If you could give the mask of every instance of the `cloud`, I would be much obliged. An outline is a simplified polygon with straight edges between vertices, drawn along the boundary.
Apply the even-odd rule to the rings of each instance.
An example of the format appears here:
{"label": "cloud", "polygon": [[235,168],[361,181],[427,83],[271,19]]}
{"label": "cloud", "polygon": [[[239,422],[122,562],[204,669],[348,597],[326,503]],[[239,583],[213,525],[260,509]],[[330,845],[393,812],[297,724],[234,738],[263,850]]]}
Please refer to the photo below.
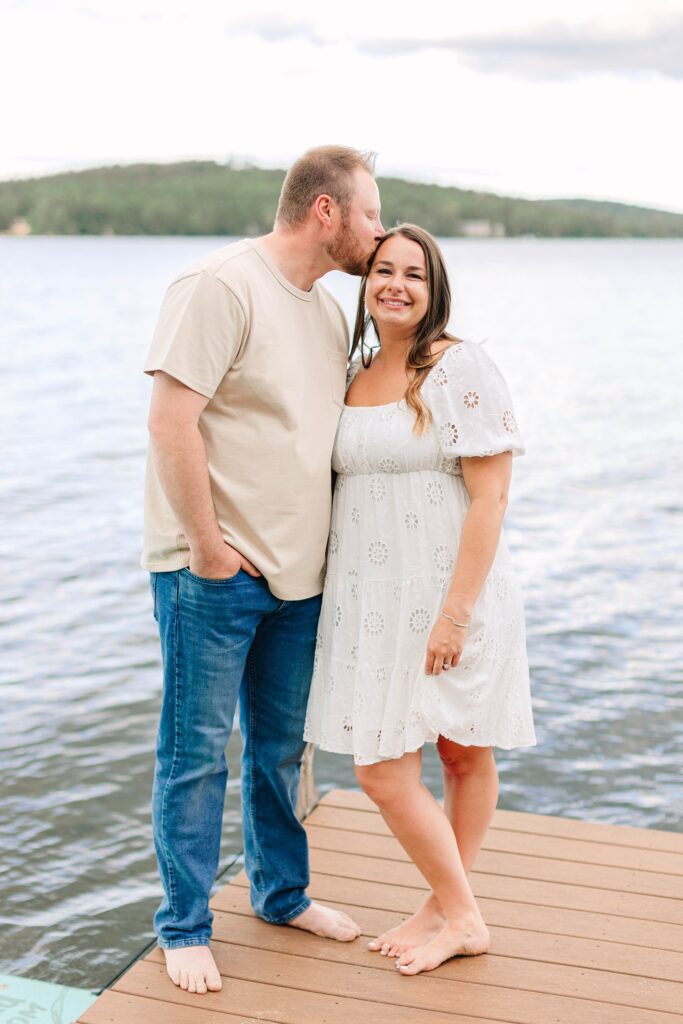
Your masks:
{"label": "cloud", "polygon": [[[395,57],[437,50],[451,53],[476,69],[488,72],[502,72],[526,78],[559,79],[600,72],[628,75],[653,72],[672,78],[683,79],[683,14],[662,17],[648,28],[636,33],[622,28],[609,30],[589,23],[569,25],[550,23],[516,32],[437,36],[422,38],[349,38],[345,39],[360,53],[380,57]],[[342,41],[319,33],[311,19],[290,20],[285,16],[270,15],[245,19],[233,24],[233,30],[254,33],[266,42],[281,42],[298,39],[316,46],[327,46]]]}
{"label": "cloud", "polygon": [[231,25],[231,31],[255,34],[265,42],[276,43],[299,39],[317,45],[325,45],[327,41],[316,32],[312,21],[303,19],[295,20],[289,19],[286,15],[270,14],[266,16],[260,15],[249,18],[240,19]]}

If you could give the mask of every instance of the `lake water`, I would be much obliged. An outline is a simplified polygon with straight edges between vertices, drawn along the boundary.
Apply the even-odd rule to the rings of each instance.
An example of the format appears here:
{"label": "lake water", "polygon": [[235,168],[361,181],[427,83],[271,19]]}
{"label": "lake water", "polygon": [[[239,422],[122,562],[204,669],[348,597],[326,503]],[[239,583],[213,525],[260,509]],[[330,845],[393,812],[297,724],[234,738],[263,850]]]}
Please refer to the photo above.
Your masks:
{"label": "lake water", "polygon": [[[151,844],[149,804],[161,678],[147,579],[139,567],[147,406],[151,381],[140,372],[165,286],[179,270],[224,239],[0,238],[0,347],[2,450],[0,729],[0,971],[88,988],[104,986],[151,937],[150,920],[160,894]],[[506,532],[526,594],[529,650],[538,747],[498,754],[503,808],[683,831],[681,780],[683,640],[683,467],[681,383],[683,379],[683,243],[677,241],[463,240],[444,243],[454,288],[456,333],[485,343],[509,381],[528,454],[516,461]],[[239,777],[234,771],[226,803],[222,866],[229,865],[241,847]],[[316,754],[316,777],[321,789],[355,785],[350,763],[340,756]],[[335,273],[326,282],[352,316],[358,282]],[[437,761],[429,749],[425,776],[435,792],[441,791]],[[238,735],[228,748],[231,768],[238,766]]]}

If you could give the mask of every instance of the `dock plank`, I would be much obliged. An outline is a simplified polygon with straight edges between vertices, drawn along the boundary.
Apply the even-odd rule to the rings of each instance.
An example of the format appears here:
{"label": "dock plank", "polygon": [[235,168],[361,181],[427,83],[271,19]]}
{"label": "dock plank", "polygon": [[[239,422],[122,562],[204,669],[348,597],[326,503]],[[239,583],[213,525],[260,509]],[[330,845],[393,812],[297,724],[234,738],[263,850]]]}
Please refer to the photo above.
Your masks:
{"label": "dock plank", "polygon": [[84,1024],[109,1024],[113,1021],[127,1021],[136,1024],[194,1024],[216,1024],[218,1012],[220,1024],[277,1024],[263,1017],[247,1017],[242,1014],[234,1014],[222,1006],[215,1009],[205,1008],[199,1000],[192,1005],[185,1005],[175,1002],[160,1001],[147,997],[136,996],[112,990],[104,991],[98,999],[78,1020]]}
{"label": "dock plank", "polygon": [[[455,1005],[465,1014],[509,1020],[512,1024],[532,1024],[539,1020],[561,1019],[564,1024],[601,1024],[610,1017],[625,1024],[658,1024],[666,1019],[671,1024],[671,1015],[654,1009],[643,1010],[604,1000],[596,1001],[584,997],[574,998],[490,984],[474,984],[444,977],[443,973],[405,978],[393,968],[387,971],[377,967],[367,967],[261,949],[256,957],[251,949],[235,944],[220,942],[211,946],[222,976],[265,985],[274,985],[335,997],[360,999],[368,1003],[379,1002],[416,1010],[429,1009],[435,1012],[449,1012]],[[125,983],[125,977],[115,987],[123,992]],[[137,968],[153,965],[142,962]],[[263,1009],[273,1015],[269,1005]]]}
{"label": "dock plank", "polygon": [[[489,927],[492,937],[492,954],[609,971],[677,982],[683,980],[683,953],[626,944],[622,942],[593,939],[493,925],[489,919]],[[351,914],[361,928],[363,936],[368,940],[394,926],[402,915],[392,911],[378,910],[351,904],[346,904],[327,899],[325,904]],[[215,911],[217,928],[225,913],[253,916],[247,890],[234,884],[223,891],[221,904],[225,910]]]}
{"label": "dock plank", "polygon": [[[486,922],[513,928],[525,927],[532,930],[624,942],[634,945],[683,952],[683,927],[634,918],[619,917],[602,912],[599,907],[587,912],[564,908],[560,909],[515,901],[486,899],[478,896],[478,902]],[[424,896],[425,890],[384,884],[329,875],[312,874],[309,892],[312,898],[322,901],[334,900],[341,903],[394,911],[400,915],[408,915],[416,910]],[[248,887],[246,876],[241,872],[234,880],[234,885]],[[212,902],[212,906],[222,910],[219,892]]]}
{"label": "dock plank", "polygon": [[[582,998],[674,1013],[680,1008],[681,988],[679,984],[641,976],[628,976],[601,968],[577,967],[545,961],[524,962],[517,956],[501,956],[494,939],[492,953],[483,958],[464,958],[445,963],[439,971],[439,977],[464,982]],[[214,922],[214,942],[295,955],[312,959],[388,971],[394,976],[396,972],[394,961],[368,950],[366,943],[333,943],[315,936],[285,928],[273,928],[255,917],[245,918],[235,914],[221,913]],[[161,951],[156,949],[147,958],[155,962],[164,962]]]}
{"label": "dock plank", "polygon": [[[591,841],[575,840],[502,829],[489,828],[481,851],[497,851],[534,857],[539,856],[588,864],[609,866],[651,871],[678,876],[683,875],[683,853],[679,854]],[[379,843],[384,837],[396,842],[380,815],[376,813],[374,821],[368,820],[368,812],[319,804],[307,820],[308,827],[342,829],[350,833],[358,832],[369,838],[376,838]],[[401,853],[400,859],[409,859],[399,846]]]}
{"label": "dock plank", "polygon": [[[518,855],[512,852],[494,851],[482,849],[477,859],[476,870],[480,873],[529,878],[548,881],[560,881],[573,884],[683,900],[683,875],[629,869],[541,856]],[[306,824],[310,848],[339,853],[359,854],[366,857],[410,863],[408,856],[394,837],[364,836],[361,844],[356,834],[345,831],[342,820],[338,828],[322,828]]]}
{"label": "dock plank", "polygon": [[[549,882],[535,877],[528,878],[513,874],[507,875],[486,874],[475,870],[468,875],[474,895],[556,907],[594,910],[597,901],[605,913],[683,925],[683,900],[627,892],[613,888],[592,887],[558,881]],[[326,874],[425,889],[426,884],[418,869],[410,863],[401,863],[356,855],[313,849],[310,855],[311,870],[319,874]]]}
{"label": "dock plank", "polygon": [[511,811],[497,811],[470,879],[493,939],[491,950],[486,956],[453,959],[429,974],[403,978],[390,960],[368,950],[366,941],[414,911],[424,897],[426,882],[391,835],[373,804],[361,792],[332,790],[305,821],[311,853],[311,896],[352,913],[364,934],[354,943],[333,943],[293,928],[266,925],[250,909],[247,878],[243,870],[210,901],[215,915],[212,948],[225,983],[222,992],[197,996],[181,991],[169,981],[158,947],[135,964],[79,1018],[80,1024],[315,1024],[343,1024],[362,1019],[378,1024],[680,1024],[683,1016],[683,835]]}
{"label": "dock plank", "polygon": [[[654,829],[647,829],[585,821],[580,819],[497,809],[494,813],[492,827],[524,832],[537,835],[555,836],[628,846],[644,849],[683,854],[683,833]],[[325,794],[318,805],[368,811],[377,814],[377,808],[363,792],[352,790],[334,789]]]}
{"label": "dock plank", "polygon": [[[347,1024],[354,1020],[366,1020],[383,1024],[430,1024],[482,1024],[482,1016],[467,1016],[451,1007],[448,1011],[435,1013],[428,1008],[421,1008],[419,1019],[414,1007],[382,1002],[379,998],[366,1000],[355,997],[352,975],[348,977],[346,986],[337,984],[337,988],[350,988],[354,994],[347,997],[320,990],[310,983],[320,969],[310,966],[301,988],[290,982],[302,981],[300,977],[290,977],[286,956],[275,965],[249,954],[230,966],[224,991],[197,996],[175,988],[169,997],[169,982],[163,965],[143,961],[137,964],[117,983],[115,990],[159,999],[161,994],[181,1005],[195,1007],[199,1003],[214,1014],[228,1006],[231,1012],[273,1021],[277,1024]],[[245,959],[253,968],[247,972],[260,980],[256,981],[240,976]],[[509,1017],[489,1018],[490,1024],[514,1024]],[[164,1024],[167,1000],[159,1005],[159,1024]],[[665,1024],[664,1020],[653,1019],[653,1024]],[[122,1018],[121,1024],[130,1024],[130,1020]],[[288,984],[281,984],[283,973]]]}

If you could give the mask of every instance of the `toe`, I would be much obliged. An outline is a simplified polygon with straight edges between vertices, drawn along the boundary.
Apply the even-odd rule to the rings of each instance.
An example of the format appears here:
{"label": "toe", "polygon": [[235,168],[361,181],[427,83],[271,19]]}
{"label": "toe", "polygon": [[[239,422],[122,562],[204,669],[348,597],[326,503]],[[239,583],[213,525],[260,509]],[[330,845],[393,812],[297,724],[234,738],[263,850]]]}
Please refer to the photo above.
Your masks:
{"label": "toe", "polygon": [[184,970],[180,970],[180,987],[184,990],[188,990],[189,980],[188,972]]}
{"label": "toe", "polygon": [[220,991],[222,988],[222,980],[220,974],[217,969],[210,970],[212,971],[207,972],[206,979],[207,986],[209,991]]}
{"label": "toe", "polygon": [[194,975],[190,975],[188,979],[188,983],[187,990],[188,992],[193,994],[197,992],[197,980]]}
{"label": "toe", "polygon": [[207,988],[205,978],[203,975],[196,978],[196,989],[197,994],[206,994]]}
{"label": "toe", "polygon": [[403,965],[399,964],[398,969],[401,974],[408,975],[414,975],[420,972],[420,968],[415,961],[412,965]]}
{"label": "toe", "polygon": [[368,944],[368,949],[372,951],[378,951],[381,947],[381,943],[379,939],[372,939]]}

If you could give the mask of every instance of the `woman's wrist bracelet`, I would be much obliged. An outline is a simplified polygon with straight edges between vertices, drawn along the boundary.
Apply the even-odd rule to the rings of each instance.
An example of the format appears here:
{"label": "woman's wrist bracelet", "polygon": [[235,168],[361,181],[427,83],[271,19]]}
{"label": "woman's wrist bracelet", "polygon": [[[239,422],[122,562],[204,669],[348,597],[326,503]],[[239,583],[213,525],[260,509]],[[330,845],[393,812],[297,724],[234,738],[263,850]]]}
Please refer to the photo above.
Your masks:
{"label": "woman's wrist bracelet", "polygon": [[457,626],[463,628],[468,628],[469,624],[467,623],[463,623],[456,621],[456,619],[444,612],[440,614],[447,619],[452,623]]}

